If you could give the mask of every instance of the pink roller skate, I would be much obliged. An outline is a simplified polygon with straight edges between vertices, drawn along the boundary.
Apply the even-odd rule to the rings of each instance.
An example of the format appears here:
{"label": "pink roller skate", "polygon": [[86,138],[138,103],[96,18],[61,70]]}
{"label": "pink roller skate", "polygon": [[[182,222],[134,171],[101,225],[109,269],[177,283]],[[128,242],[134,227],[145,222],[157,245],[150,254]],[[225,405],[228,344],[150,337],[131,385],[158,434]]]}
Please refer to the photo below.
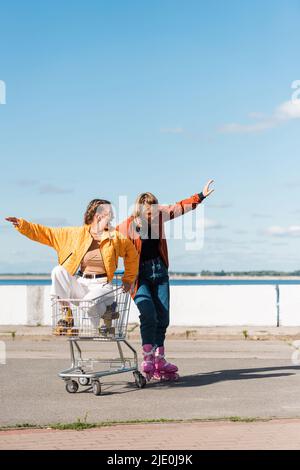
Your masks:
{"label": "pink roller skate", "polygon": [[165,360],[164,351],[164,347],[160,347],[156,349],[155,356],[155,369],[154,376],[153,376],[156,380],[167,381],[173,381],[178,380],[179,376],[177,372],[179,368],[175,365],[170,363]]}
{"label": "pink roller skate", "polygon": [[148,382],[149,381],[150,381],[155,371],[154,350],[153,346],[150,344],[147,344],[143,345],[143,359],[144,359],[141,365],[141,369],[145,376]]}

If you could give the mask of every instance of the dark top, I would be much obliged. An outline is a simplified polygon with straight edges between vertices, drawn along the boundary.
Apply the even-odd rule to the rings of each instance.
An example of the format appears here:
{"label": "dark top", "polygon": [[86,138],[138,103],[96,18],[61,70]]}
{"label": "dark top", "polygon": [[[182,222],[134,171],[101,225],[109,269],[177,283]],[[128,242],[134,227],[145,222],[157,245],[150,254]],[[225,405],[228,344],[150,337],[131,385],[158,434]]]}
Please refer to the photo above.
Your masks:
{"label": "dark top", "polygon": [[159,247],[159,236],[154,233],[151,234],[151,225],[147,224],[147,225],[143,231],[143,228],[140,229],[140,235],[142,243],[142,246],[140,258],[140,262],[146,261],[149,260],[154,259],[160,256]]}
{"label": "dark top", "polygon": [[[142,247],[140,257],[140,262],[149,260],[154,259],[160,256],[159,247],[160,240],[159,239],[159,235],[155,233],[152,226],[152,234],[151,231],[151,225],[145,222],[145,225],[141,227],[137,227],[136,229],[139,234],[141,238],[142,243]],[[205,199],[205,197],[202,192],[199,195],[200,202]]]}

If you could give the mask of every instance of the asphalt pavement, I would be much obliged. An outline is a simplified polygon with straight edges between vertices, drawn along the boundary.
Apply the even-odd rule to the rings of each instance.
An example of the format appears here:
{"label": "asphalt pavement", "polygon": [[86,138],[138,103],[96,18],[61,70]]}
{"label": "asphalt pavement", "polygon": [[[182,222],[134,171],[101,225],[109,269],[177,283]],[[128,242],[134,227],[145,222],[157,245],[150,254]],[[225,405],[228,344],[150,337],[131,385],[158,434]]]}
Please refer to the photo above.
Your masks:
{"label": "asphalt pavement", "polygon": [[[7,355],[6,365],[0,363],[0,426],[41,425],[51,425],[57,423],[72,423],[79,420],[92,423],[128,422],[163,419],[168,420],[182,420],[215,419],[235,417],[239,419],[250,418],[300,418],[300,368],[292,362],[293,349],[288,341],[276,340],[257,341],[249,340],[211,340],[207,339],[169,340],[166,345],[167,359],[178,364],[180,376],[179,381],[172,383],[149,382],[144,389],[137,389],[131,372],[102,378],[102,394],[96,397],[89,387],[81,387],[76,394],[66,393],[64,382],[58,377],[58,373],[70,365],[69,349],[66,339],[44,336],[26,336],[13,338],[8,336],[1,338],[5,343]],[[98,344],[85,344],[85,352],[88,357],[111,359],[118,355],[115,343]],[[140,347],[139,341],[132,341],[132,345],[139,351]]]}

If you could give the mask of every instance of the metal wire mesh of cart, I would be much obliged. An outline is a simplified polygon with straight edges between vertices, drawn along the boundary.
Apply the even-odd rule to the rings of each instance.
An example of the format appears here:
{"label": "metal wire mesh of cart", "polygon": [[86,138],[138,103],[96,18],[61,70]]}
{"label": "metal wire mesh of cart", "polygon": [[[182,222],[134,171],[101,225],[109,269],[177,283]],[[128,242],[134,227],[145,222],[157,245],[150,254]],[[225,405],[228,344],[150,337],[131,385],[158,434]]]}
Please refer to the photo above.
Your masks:
{"label": "metal wire mesh of cart", "polygon": [[112,290],[97,298],[85,300],[83,299],[64,299],[56,298],[52,300],[52,328],[53,334],[57,336],[80,337],[99,337],[115,339],[125,338],[127,329],[130,304],[130,294],[125,292],[122,287],[121,280],[121,275],[116,275],[112,286]]}

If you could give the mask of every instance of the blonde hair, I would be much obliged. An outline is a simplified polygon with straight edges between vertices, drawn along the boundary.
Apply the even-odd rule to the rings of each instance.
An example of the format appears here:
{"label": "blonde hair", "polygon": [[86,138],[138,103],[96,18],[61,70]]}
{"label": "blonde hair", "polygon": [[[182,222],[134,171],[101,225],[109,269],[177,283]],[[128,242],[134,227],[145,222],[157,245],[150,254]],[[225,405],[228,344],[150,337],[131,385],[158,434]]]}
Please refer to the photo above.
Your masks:
{"label": "blonde hair", "polygon": [[158,204],[158,199],[153,194],[149,192],[145,192],[138,195],[136,199],[134,209],[132,214],[137,224],[140,224],[141,214],[141,206],[146,205]]}

